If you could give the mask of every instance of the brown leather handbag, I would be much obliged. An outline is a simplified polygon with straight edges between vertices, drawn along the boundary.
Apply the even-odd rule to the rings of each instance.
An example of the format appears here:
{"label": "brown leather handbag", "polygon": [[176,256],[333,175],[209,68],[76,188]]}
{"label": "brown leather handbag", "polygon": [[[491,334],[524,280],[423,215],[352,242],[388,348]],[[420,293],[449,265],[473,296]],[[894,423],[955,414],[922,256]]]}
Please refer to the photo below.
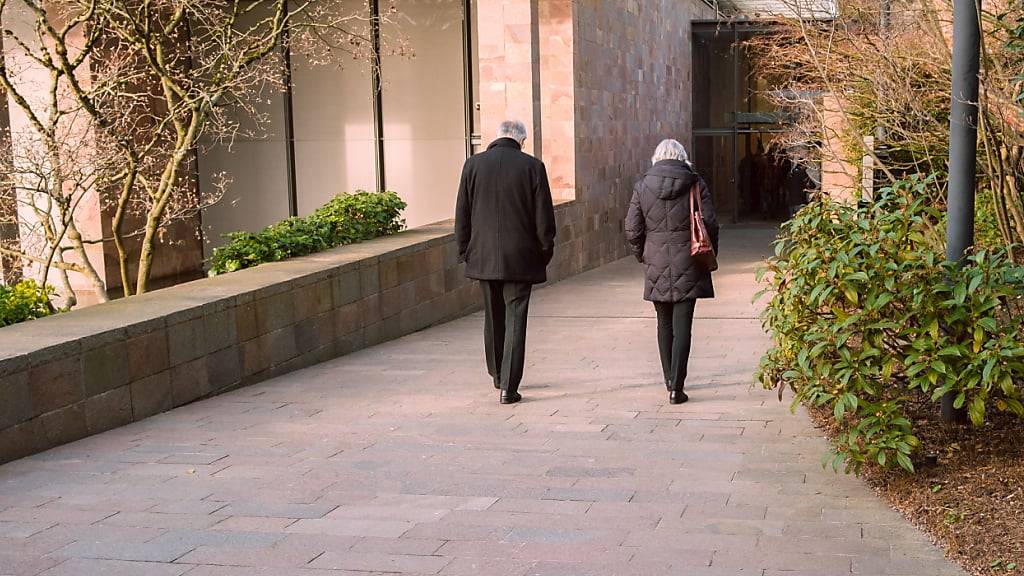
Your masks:
{"label": "brown leather handbag", "polygon": [[695,182],[690,191],[690,220],[691,240],[690,244],[691,258],[706,270],[712,272],[718,269],[717,257],[704,223],[700,193],[699,184]]}

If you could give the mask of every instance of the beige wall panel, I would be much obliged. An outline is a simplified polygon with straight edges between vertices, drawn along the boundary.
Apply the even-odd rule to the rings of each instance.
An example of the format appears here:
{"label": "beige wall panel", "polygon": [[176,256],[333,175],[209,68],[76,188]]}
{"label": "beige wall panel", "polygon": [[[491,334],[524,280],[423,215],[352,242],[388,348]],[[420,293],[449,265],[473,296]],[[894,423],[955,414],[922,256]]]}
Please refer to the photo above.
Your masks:
{"label": "beige wall panel", "polygon": [[396,192],[410,204],[406,212],[407,225],[413,227],[453,217],[461,169],[466,156],[463,39],[463,13],[461,0],[396,0],[395,26],[384,26],[383,34],[400,34],[406,37],[414,52],[414,57],[386,57],[382,63],[385,158],[387,188]]}
{"label": "beige wall panel", "polygon": [[[370,67],[368,62],[349,58],[327,65],[310,66],[300,54],[293,57],[293,112],[296,154],[296,177],[299,215],[307,215],[340,193],[376,189],[375,155]],[[344,8],[353,15],[366,4],[361,0],[349,0]]]}
{"label": "beige wall panel", "polygon": [[239,230],[256,231],[288,216],[287,167],[284,141],[278,136],[260,140],[238,140],[229,148],[225,146],[213,146],[200,153],[199,162],[200,186],[211,187],[220,172],[226,172],[231,178],[220,201],[202,211],[207,257],[212,253],[213,248],[224,243],[223,234]]}

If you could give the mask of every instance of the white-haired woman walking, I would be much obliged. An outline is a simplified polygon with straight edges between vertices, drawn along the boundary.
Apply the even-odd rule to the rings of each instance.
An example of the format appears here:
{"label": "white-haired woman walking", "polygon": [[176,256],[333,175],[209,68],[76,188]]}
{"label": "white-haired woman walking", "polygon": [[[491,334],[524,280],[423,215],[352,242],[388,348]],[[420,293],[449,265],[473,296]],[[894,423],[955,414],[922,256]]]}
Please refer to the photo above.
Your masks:
{"label": "white-haired woman walking", "polygon": [[692,259],[690,249],[690,195],[698,190],[704,222],[716,253],[718,249],[719,228],[710,192],[704,181],[689,162],[685,148],[677,140],[667,139],[658,145],[652,158],[652,166],[635,186],[625,221],[625,234],[637,259],[647,266],[644,299],[653,302],[657,314],[658,342],[664,378],[671,404],[684,403],[688,398],[684,389],[691,343],[691,333],[696,299],[714,297],[711,272]]}

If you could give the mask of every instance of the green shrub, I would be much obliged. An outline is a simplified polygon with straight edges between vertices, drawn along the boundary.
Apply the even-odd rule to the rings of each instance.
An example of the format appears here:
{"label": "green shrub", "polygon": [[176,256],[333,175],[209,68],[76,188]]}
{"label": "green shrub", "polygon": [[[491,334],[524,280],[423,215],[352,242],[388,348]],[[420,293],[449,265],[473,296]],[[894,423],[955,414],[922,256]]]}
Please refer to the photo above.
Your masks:
{"label": "green shrub", "polygon": [[931,181],[914,177],[881,191],[877,203],[852,207],[826,199],[814,201],[783,227],[776,251],[761,274],[771,298],[764,313],[764,324],[774,343],[762,361],[758,376],[765,388],[794,389],[798,401],[832,410],[839,430],[830,459],[834,468],[856,471],[867,461],[913,471],[912,455],[919,445],[904,409],[910,401],[938,401],[947,391],[955,394],[957,407],[966,407],[973,425],[981,427],[989,410],[1009,411],[1024,417],[1021,395],[1024,376],[1024,329],[1020,309],[1024,288],[1005,251],[977,251],[962,269],[944,263],[943,214],[928,206],[925,192]]}
{"label": "green shrub", "polygon": [[358,190],[355,194],[340,194],[308,217],[292,217],[272,225],[257,233],[236,232],[226,235],[229,243],[215,249],[211,259],[210,276],[255,266],[261,264],[309,254],[333,247],[357,242],[395,233],[405,227],[400,215],[406,204],[393,192],[372,193]]}
{"label": "green shrub", "polygon": [[393,192],[378,194],[359,192],[353,195],[341,195],[334,198],[315,212],[309,219],[329,230],[330,245],[342,245],[380,236],[393,234],[401,231],[405,222],[399,217],[406,204]]}
{"label": "green shrub", "polygon": [[53,314],[54,310],[50,301],[50,295],[54,292],[50,286],[41,286],[33,280],[25,280],[10,286],[0,284],[0,327],[47,316]]}
{"label": "green shrub", "polygon": [[975,243],[979,248],[996,249],[1006,246],[1006,242],[999,228],[996,204],[996,195],[990,188],[978,189],[976,197],[975,220]]}

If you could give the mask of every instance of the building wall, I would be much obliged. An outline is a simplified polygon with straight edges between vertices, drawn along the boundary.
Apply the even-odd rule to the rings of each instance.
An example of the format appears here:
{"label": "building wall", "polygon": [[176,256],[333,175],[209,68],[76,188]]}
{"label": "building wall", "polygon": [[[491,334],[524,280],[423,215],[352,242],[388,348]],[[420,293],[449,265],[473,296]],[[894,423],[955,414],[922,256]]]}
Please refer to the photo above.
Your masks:
{"label": "building wall", "polygon": [[[579,219],[567,219],[567,231],[579,245],[559,262],[565,273],[622,255],[621,222],[631,184],[646,167],[651,150],[660,138],[675,137],[690,145],[690,19],[707,16],[705,6],[694,0],[681,4],[667,0],[473,0],[477,30],[473,50],[478,57],[479,131],[488,143],[498,122],[511,116],[526,120],[531,136],[526,149],[545,161],[557,201],[579,200]],[[450,217],[466,142],[461,0],[396,0],[397,15],[384,33],[408,40],[413,55],[386,56],[383,68],[384,141],[387,184],[411,204],[405,216],[412,227]],[[205,256],[232,230],[257,230],[288,216],[288,170],[284,129],[286,109],[284,95],[269,87],[259,100],[269,123],[260,129],[244,118],[242,131],[230,145],[204,142],[197,153],[198,187],[208,195],[222,175],[228,176],[221,201],[203,211],[201,228],[193,221],[175,226],[168,244],[159,249],[154,284],[160,286],[159,277],[180,278],[199,272],[203,255],[198,238],[205,240]],[[359,60],[338,66],[309,66],[296,54],[294,65],[293,101],[298,214],[308,214],[339,192],[376,187],[369,68]],[[120,280],[112,246],[94,246],[98,267],[114,288]],[[86,220],[98,229],[110,223],[97,198],[84,209],[97,212]],[[353,0],[345,9],[365,10],[364,0]],[[584,242],[583,236],[597,232],[598,236]],[[586,242],[586,257],[577,258]]]}
{"label": "building wall", "polygon": [[293,114],[295,125],[296,181],[299,215],[307,215],[342,191],[376,190],[375,149],[371,87],[370,64],[364,60],[354,60],[340,65],[313,66],[302,55],[293,55]]}
{"label": "building wall", "polygon": [[648,168],[650,156],[659,140],[671,137],[691,145],[691,19],[713,16],[709,8],[701,2],[594,0],[478,0],[480,109],[481,127],[486,144],[500,120],[513,117],[525,122],[531,135],[525,149],[545,162],[556,200],[576,200],[558,233],[568,243],[565,250],[557,252],[552,266],[560,277],[625,256],[622,223],[634,181]]}
{"label": "building wall", "polygon": [[524,150],[544,160],[539,138],[541,116],[535,111],[535,67],[539,66],[534,49],[534,30],[537,25],[537,13],[532,9],[530,0],[478,0],[476,15],[478,34],[476,41],[479,64],[478,82],[480,87],[480,129],[484,147],[494,139],[496,130],[501,121],[508,119],[520,120],[526,125],[528,134]]}
{"label": "building wall", "polygon": [[288,216],[288,173],[284,127],[284,97],[279,91],[267,88],[261,96],[261,103],[257,109],[269,119],[267,126],[255,130],[254,134],[243,130],[229,143],[201,142],[198,154],[199,185],[204,194],[220,193],[219,200],[202,211],[202,224],[207,257],[213,247],[223,244],[225,234],[239,230],[256,231]]}
{"label": "building wall", "polygon": [[[213,247],[223,244],[225,234],[238,230],[255,231],[289,216],[288,180],[289,176],[285,131],[285,95],[280,89],[267,85],[255,98],[254,105],[259,121],[240,111],[233,116],[239,124],[236,135],[231,142],[215,142],[205,139],[199,147],[197,159],[200,191],[205,195],[223,194],[217,202],[202,211],[202,225],[207,257]],[[248,13],[239,25],[244,26],[249,22],[253,24],[271,16],[270,7],[265,5],[261,9]]]}
{"label": "building wall", "polygon": [[575,3],[575,113],[576,195],[585,205],[585,232],[617,230],[619,237],[602,234],[585,246],[585,258],[605,261],[625,253],[621,237],[622,224],[633,184],[650,165],[649,159],[657,143],[664,138],[675,138],[691,149],[691,20],[714,16],[707,6],[695,0],[582,0]]}
{"label": "building wall", "polygon": [[[578,246],[555,259],[563,274],[606,262],[626,253],[620,231],[632,185],[648,166],[650,154],[661,139],[672,137],[691,147],[691,20],[713,15],[700,1],[650,0],[474,0],[477,105],[483,146],[492,141],[498,122],[511,117],[525,121],[530,134],[525,149],[545,162],[557,201],[578,200],[579,219],[567,219],[567,230]],[[413,227],[451,216],[465,147],[465,112],[462,46],[462,1],[401,0],[394,24],[386,26],[385,37],[407,40],[414,56],[387,56],[382,64],[386,186],[408,200],[407,221]],[[309,67],[296,59],[294,87],[298,212],[306,215],[336,193],[371,185],[373,138],[369,71],[357,62],[338,67]],[[209,171],[225,166],[236,176],[222,205],[206,211],[209,247],[216,245],[216,233],[236,229],[254,230],[284,216],[283,154],[276,140],[280,131],[272,125],[268,142],[240,143],[234,156],[205,157]],[[244,146],[265,150],[258,161],[245,157],[260,153]],[[270,112],[276,115],[284,106],[272,101]]]}
{"label": "building wall", "polygon": [[576,161],[575,70],[575,38],[574,33],[575,13],[573,0],[539,0],[537,13],[539,33],[537,37],[539,44],[540,111],[543,124],[542,139],[543,158],[546,164],[553,196],[557,200],[576,199]]}
{"label": "building wall", "polygon": [[[466,156],[466,142],[462,0],[396,0],[383,8],[381,79],[385,188],[397,192],[409,205],[403,216],[411,228],[452,217],[461,165]],[[366,47],[350,53],[339,52],[325,64],[322,53],[310,57],[298,51],[292,54],[292,118],[294,127],[296,206],[298,216],[308,215],[338,194],[378,188],[371,68]],[[243,134],[229,146],[209,146],[200,153],[201,186],[209,190],[220,173],[230,174],[222,201],[203,212],[208,254],[223,241],[223,234],[237,230],[255,231],[288,216],[288,171],[285,134],[286,101],[280,90],[268,89],[261,97],[267,122],[253,137]],[[355,17],[353,31],[369,36],[369,10],[366,0],[345,0],[334,5],[343,15]]]}

